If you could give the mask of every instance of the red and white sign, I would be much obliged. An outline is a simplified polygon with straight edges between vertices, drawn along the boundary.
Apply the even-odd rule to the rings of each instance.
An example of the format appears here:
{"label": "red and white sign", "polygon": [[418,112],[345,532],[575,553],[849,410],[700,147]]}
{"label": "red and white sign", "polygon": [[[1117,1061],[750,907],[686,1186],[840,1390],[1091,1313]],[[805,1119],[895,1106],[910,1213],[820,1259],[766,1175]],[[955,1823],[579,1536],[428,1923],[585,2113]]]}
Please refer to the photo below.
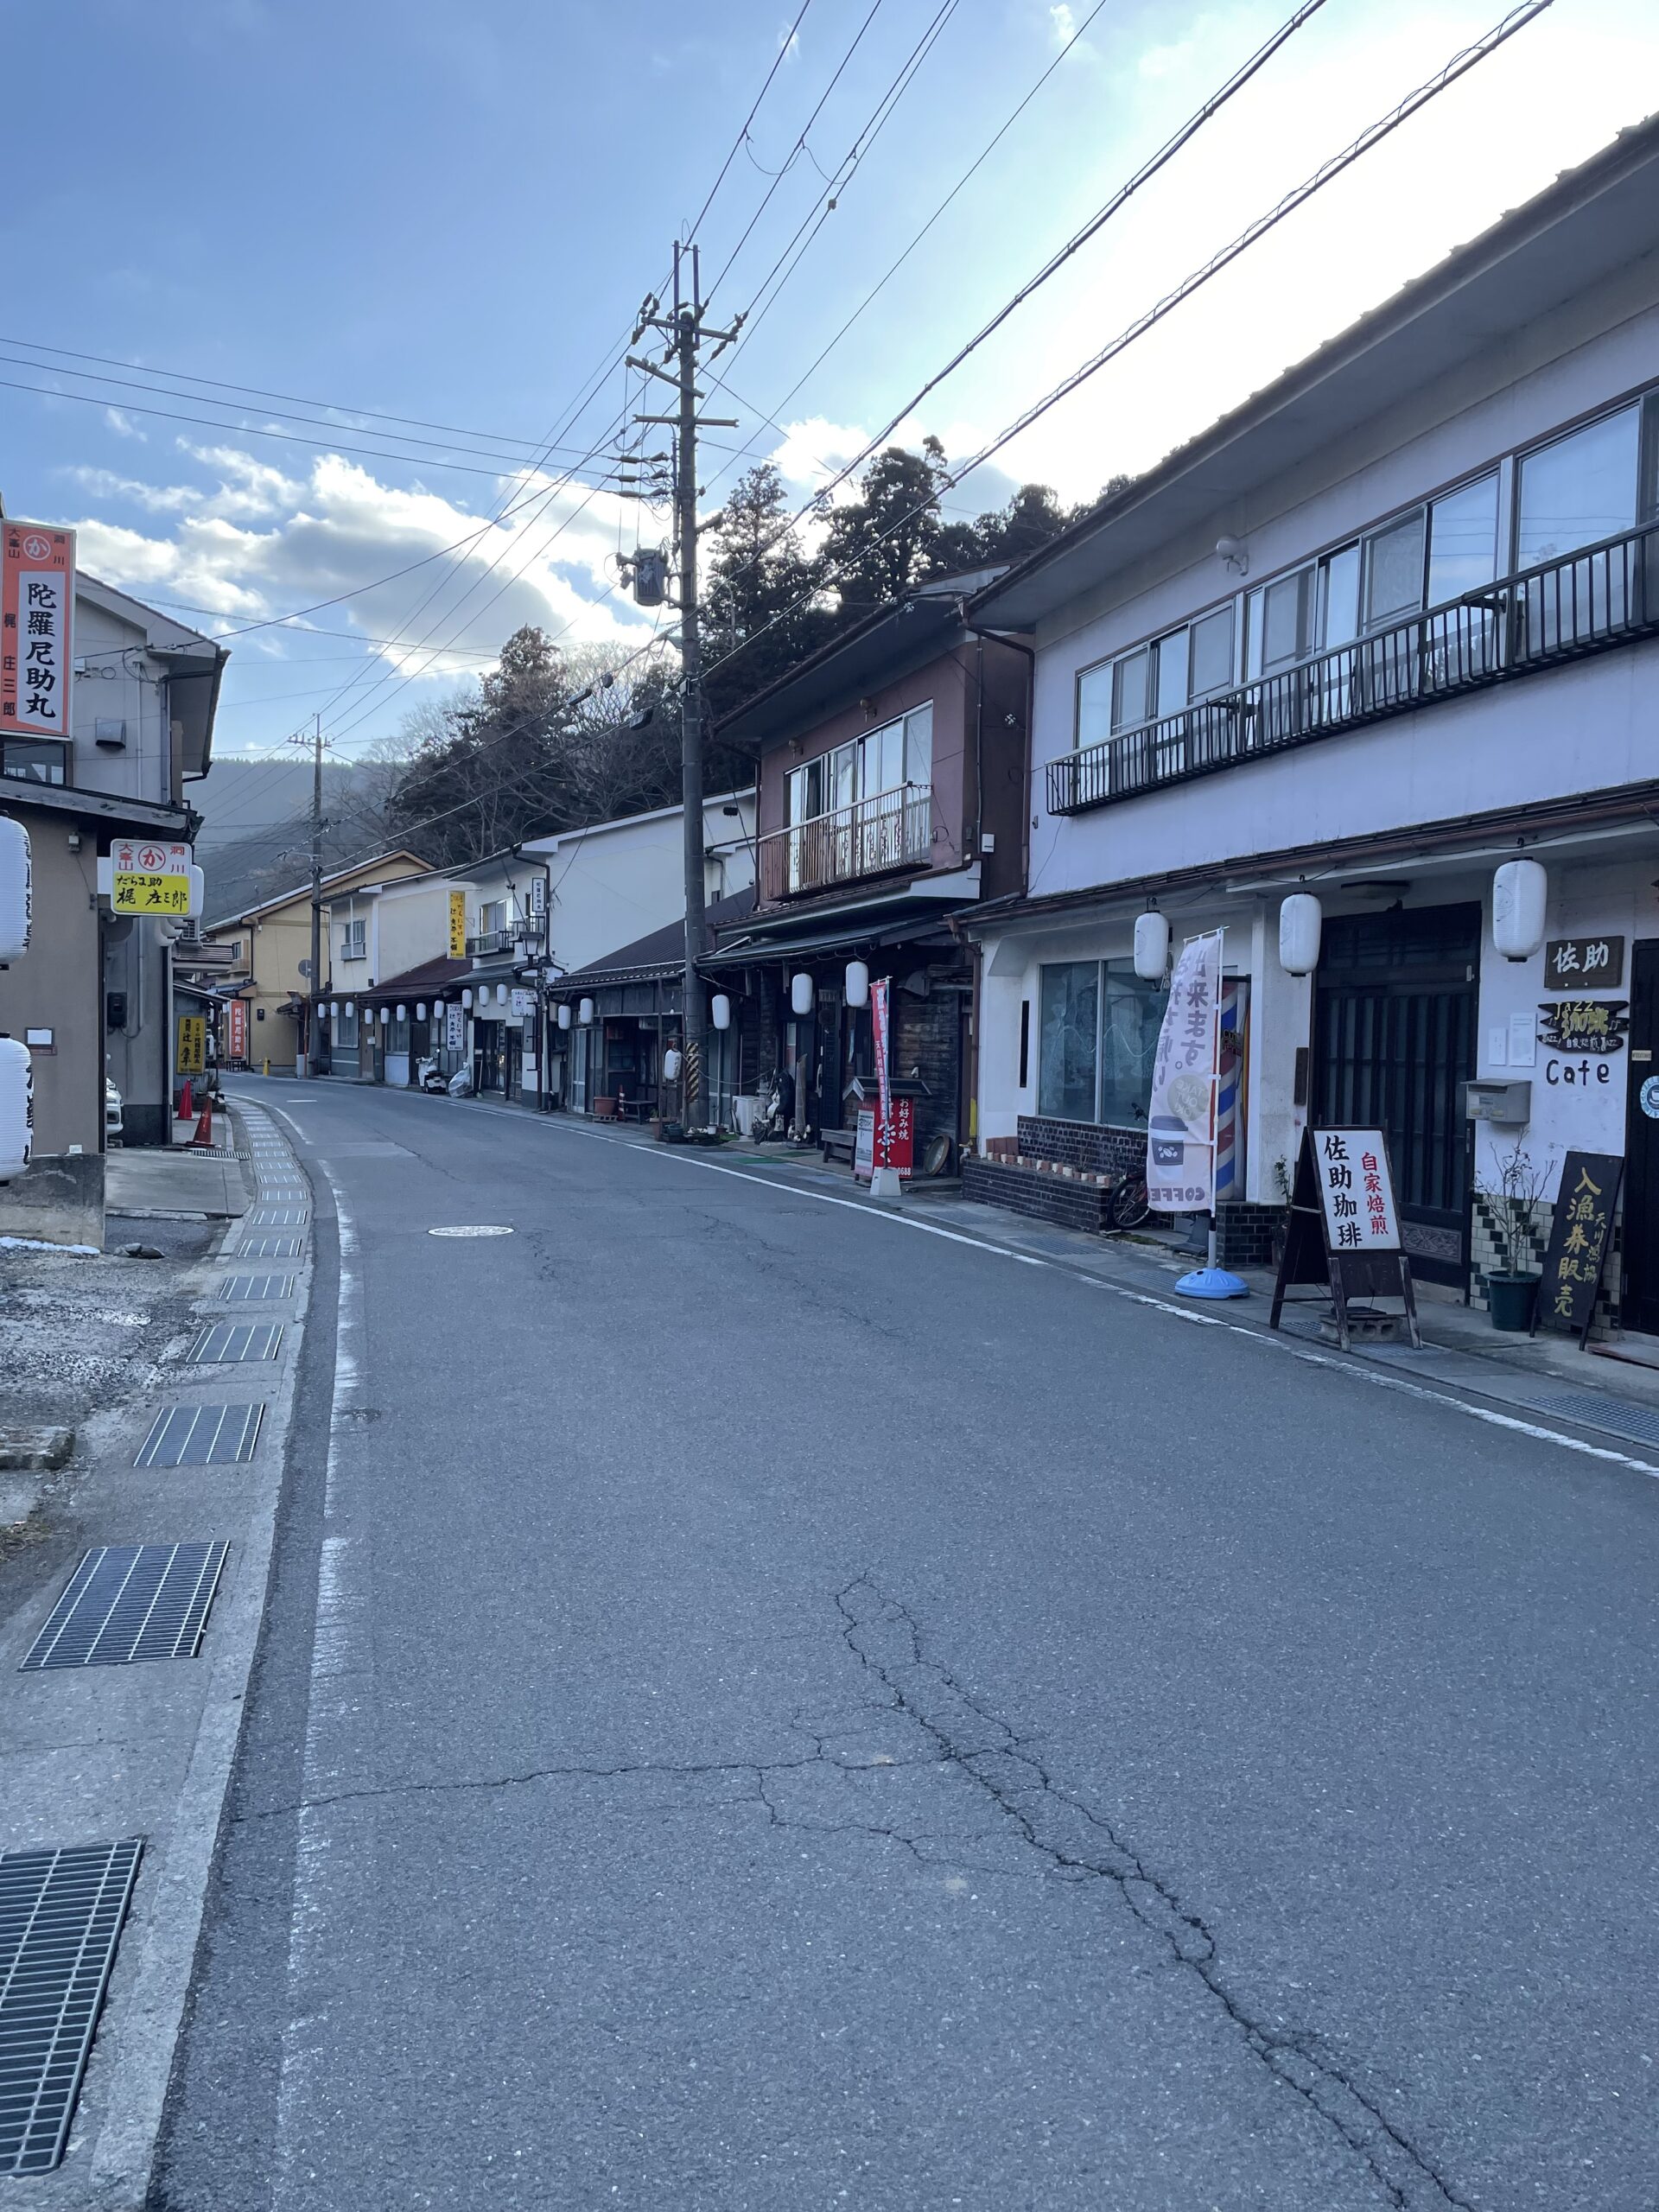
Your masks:
{"label": "red and white sign", "polygon": [[1341,1128],[1314,1131],[1313,1144],[1321,1201],[1325,1214],[1328,1247],[1331,1251],[1391,1252],[1400,1249],[1400,1235],[1384,1138],[1382,1130]]}
{"label": "red and white sign", "polygon": [[245,1063],[247,1056],[248,1044],[248,1007],[245,1000],[235,999],[228,1002],[228,1056],[232,1062]]}
{"label": "red and white sign", "polygon": [[874,1056],[879,1096],[880,1120],[887,1120],[890,1105],[890,1055],[889,1047],[890,980],[884,977],[873,982],[870,986]]}
{"label": "red and white sign", "polygon": [[71,638],[74,594],[75,532],[53,526],[9,521],[0,525],[0,730],[67,739],[72,734],[71,683]]}
{"label": "red and white sign", "polygon": [[874,1104],[860,1108],[855,1130],[855,1176],[861,1181],[869,1181],[875,1168],[895,1168],[903,1180],[911,1178],[914,1170],[914,1101],[906,1096],[891,1099],[886,1110]]}

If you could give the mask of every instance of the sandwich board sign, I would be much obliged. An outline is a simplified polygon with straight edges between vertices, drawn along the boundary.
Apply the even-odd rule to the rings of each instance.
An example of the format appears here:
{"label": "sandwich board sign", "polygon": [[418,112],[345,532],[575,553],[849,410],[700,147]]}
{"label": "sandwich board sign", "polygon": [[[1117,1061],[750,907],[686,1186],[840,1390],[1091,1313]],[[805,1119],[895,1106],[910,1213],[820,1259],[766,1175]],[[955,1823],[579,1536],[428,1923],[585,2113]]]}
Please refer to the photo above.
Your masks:
{"label": "sandwich board sign", "polygon": [[1386,1141],[1381,1128],[1342,1128],[1305,1129],[1291,1199],[1289,1224],[1270,1311],[1269,1326],[1278,1328],[1288,1287],[1313,1282],[1327,1287],[1334,1306],[1339,1345],[1346,1351],[1351,1345],[1349,1301],[1380,1294],[1402,1297],[1413,1347],[1421,1346],[1408,1260],[1402,1247]]}

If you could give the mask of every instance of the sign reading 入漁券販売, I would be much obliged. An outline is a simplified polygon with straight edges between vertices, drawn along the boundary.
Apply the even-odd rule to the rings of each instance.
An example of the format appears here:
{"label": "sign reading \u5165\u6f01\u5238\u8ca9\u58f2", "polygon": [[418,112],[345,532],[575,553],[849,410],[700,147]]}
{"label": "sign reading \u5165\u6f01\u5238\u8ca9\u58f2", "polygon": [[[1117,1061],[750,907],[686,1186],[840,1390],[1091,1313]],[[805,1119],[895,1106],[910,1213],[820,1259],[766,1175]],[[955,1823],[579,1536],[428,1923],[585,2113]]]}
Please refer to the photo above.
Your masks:
{"label": "sign reading \u5165\u6f01\u5238\u8ca9\u58f2", "polygon": [[1149,1205],[1157,1211],[1181,1213],[1209,1211],[1214,1198],[1214,1108],[1219,1063],[1223,933],[1217,931],[1188,940],[1175,964],[1155,1057],[1149,1109],[1147,1181]]}
{"label": "sign reading \u5165\u6f01\u5238\u8ca9\u58f2", "polygon": [[49,525],[9,521],[0,525],[0,730],[67,739],[71,735],[69,703],[70,648],[74,594],[75,532]]}

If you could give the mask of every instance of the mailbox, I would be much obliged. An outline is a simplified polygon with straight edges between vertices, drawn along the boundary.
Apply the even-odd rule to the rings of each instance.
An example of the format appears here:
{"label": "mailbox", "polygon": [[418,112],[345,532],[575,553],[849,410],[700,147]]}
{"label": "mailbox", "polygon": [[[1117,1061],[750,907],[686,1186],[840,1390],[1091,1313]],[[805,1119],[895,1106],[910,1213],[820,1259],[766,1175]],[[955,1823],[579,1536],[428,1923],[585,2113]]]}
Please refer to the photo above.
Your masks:
{"label": "mailbox", "polygon": [[1519,1127],[1531,1121],[1531,1080],[1466,1080],[1465,1086],[1465,1116],[1469,1121],[1484,1121],[1501,1125]]}

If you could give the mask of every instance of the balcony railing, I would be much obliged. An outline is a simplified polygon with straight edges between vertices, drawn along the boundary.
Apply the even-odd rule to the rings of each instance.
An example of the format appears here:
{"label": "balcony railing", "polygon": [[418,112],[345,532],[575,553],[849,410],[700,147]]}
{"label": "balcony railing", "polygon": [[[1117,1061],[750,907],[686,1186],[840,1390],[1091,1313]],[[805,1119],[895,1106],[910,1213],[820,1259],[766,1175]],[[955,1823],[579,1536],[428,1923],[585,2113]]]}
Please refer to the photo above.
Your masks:
{"label": "balcony railing", "polygon": [[932,842],[931,792],[926,787],[906,785],[759,839],[760,897],[763,903],[800,896],[918,864],[931,856]]}
{"label": "balcony railing", "polygon": [[1659,522],[1509,577],[1389,628],[1047,764],[1047,809],[1052,815],[1073,814],[1600,651],[1659,630]]}

